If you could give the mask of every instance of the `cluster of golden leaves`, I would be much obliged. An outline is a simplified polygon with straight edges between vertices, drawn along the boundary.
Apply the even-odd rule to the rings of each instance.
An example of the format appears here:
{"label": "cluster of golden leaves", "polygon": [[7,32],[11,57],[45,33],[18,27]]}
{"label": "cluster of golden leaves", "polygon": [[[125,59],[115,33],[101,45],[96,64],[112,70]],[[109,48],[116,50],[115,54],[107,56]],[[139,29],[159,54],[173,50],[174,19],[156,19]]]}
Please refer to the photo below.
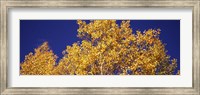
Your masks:
{"label": "cluster of golden leaves", "polygon": [[54,73],[52,72],[55,66],[57,57],[53,52],[53,51],[49,49],[48,44],[49,43],[45,42],[43,44],[33,51],[35,51],[34,55],[32,52],[25,56],[25,59],[23,63],[21,64],[20,65],[21,69],[20,67],[20,74],[25,75],[50,75]]}
{"label": "cluster of golden leaves", "polygon": [[138,31],[134,34],[130,26],[130,21],[122,21],[121,25],[116,24],[116,20],[93,20],[88,24],[84,21],[78,20],[77,22],[79,26],[78,33],[78,37],[83,40],[80,42],[76,42],[71,46],[67,46],[63,53],[64,57],[60,60],[59,59],[58,65],[55,65],[57,56],[53,54],[52,50],[49,50],[48,45],[46,42],[35,50],[35,54],[31,53],[27,55],[25,61],[21,65],[21,74],[40,74],[67,75],[170,75],[174,74],[175,70],[177,67],[177,59],[170,60],[170,56],[166,54],[165,46],[159,38],[160,30],[156,30],[150,29],[144,32]]}

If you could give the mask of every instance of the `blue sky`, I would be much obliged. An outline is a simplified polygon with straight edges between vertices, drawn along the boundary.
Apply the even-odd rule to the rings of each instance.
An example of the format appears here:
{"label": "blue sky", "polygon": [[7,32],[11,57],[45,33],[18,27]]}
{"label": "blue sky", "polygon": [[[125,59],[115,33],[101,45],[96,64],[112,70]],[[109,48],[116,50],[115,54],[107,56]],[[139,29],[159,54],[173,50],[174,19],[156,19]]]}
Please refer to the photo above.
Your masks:
{"label": "blue sky", "polygon": [[[82,40],[77,37],[77,33],[78,25],[75,20],[20,20],[20,63],[25,59],[25,55],[29,54],[30,52],[34,52],[34,48],[36,48],[44,42],[46,41],[48,42],[50,47],[53,51],[59,58],[58,60],[63,57],[62,52],[64,50],[65,50],[67,45],[72,45],[74,42]],[[166,53],[172,57],[170,58],[176,58],[178,61],[178,69],[180,69],[180,20],[131,20],[131,28],[132,28],[134,32],[133,33],[137,30],[143,31],[149,29],[161,29],[160,40],[161,38],[162,42],[167,44],[165,48],[168,52]],[[117,23],[120,24],[122,20],[117,20]]]}

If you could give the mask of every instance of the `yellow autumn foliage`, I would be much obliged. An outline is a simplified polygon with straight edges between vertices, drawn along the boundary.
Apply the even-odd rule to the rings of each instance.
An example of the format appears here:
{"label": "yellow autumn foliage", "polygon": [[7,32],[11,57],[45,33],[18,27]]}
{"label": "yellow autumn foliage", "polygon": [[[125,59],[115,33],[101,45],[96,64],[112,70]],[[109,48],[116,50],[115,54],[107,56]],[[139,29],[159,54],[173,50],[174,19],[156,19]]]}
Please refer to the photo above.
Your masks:
{"label": "yellow autumn foliage", "polygon": [[49,49],[48,44],[49,43],[45,42],[43,44],[33,51],[35,51],[35,53],[32,53],[32,52],[25,56],[25,60],[20,64],[21,69],[20,70],[20,74],[25,75],[50,75],[54,73],[52,72],[55,67],[57,57],[58,56],[54,55],[53,51]]}
{"label": "yellow autumn foliage", "polygon": [[[67,46],[63,53],[63,59],[59,60],[58,65],[54,66],[56,61],[56,57],[51,50],[47,47],[47,43],[45,43],[41,46],[35,50],[35,54],[29,53],[31,54],[27,55],[25,61],[21,65],[21,69],[20,74],[42,74],[65,75],[170,75],[174,74],[175,70],[177,67],[177,60],[175,59],[170,60],[170,56],[166,54],[165,46],[159,38],[160,30],[155,30],[151,29],[142,32],[137,30],[135,34],[130,27],[130,21],[122,21],[121,25],[117,25],[116,20],[91,20],[88,24],[84,21],[78,20],[77,22],[79,26],[78,33],[77,37],[81,38],[83,40],[80,42],[76,42],[71,46]],[[43,65],[47,63],[49,65]]]}

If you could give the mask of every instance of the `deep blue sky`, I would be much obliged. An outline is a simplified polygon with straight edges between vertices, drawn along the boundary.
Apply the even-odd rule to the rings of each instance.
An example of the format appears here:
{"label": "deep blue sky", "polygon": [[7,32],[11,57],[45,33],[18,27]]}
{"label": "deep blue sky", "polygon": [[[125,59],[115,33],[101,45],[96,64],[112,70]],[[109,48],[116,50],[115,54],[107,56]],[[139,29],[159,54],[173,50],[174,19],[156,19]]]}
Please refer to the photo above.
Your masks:
{"label": "deep blue sky", "polygon": [[[25,59],[25,55],[29,54],[29,53],[34,51],[34,48],[36,48],[44,42],[46,41],[48,42],[50,47],[53,51],[59,58],[58,60],[63,57],[62,52],[64,50],[65,50],[67,45],[71,45],[75,42],[78,41],[82,41],[77,37],[77,33],[78,25],[75,20],[20,20],[20,63]],[[180,20],[131,20],[131,28],[132,28],[134,32],[133,33],[137,30],[143,31],[149,29],[161,29],[160,40],[161,38],[162,42],[167,44],[165,48],[168,50],[167,54],[169,54],[172,58],[176,58],[178,61],[178,69],[180,69]],[[117,23],[120,24],[122,20],[117,20]]]}

